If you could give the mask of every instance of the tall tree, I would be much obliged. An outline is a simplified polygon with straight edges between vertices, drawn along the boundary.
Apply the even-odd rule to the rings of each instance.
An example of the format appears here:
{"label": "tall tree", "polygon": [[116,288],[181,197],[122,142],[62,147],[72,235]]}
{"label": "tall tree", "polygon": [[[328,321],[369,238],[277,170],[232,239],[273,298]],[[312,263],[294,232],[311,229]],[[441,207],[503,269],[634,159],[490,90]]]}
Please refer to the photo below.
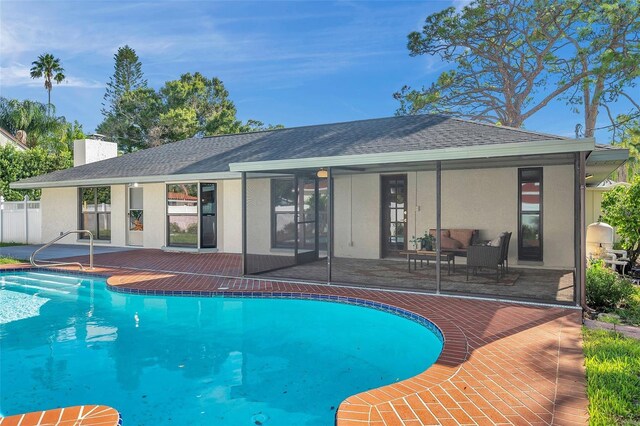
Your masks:
{"label": "tall tree", "polygon": [[0,126],[15,134],[19,131],[24,131],[26,135],[26,143],[30,148],[39,147],[51,152],[57,152],[65,150],[71,150],[72,140],[84,138],[82,127],[76,120],[72,123],[67,121],[65,117],[55,115],[55,108],[52,104],[48,113],[47,106],[41,103],[28,100],[21,101],[0,96]]}
{"label": "tall tree", "polygon": [[51,107],[51,91],[53,86],[52,81],[54,81],[58,84],[65,80],[64,69],[61,65],[60,60],[49,53],[38,56],[37,60],[32,63],[32,67],[30,70],[30,76],[34,79],[44,77],[44,86],[48,94],[48,111]]}
{"label": "tall tree", "polygon": [[119,48],[117,52],[114,56],[114,73],[107,84],[106,91],[104,98],[102,113],[106,117],[110,114],[115,113],[118,106],[118,102],[122,96],[131,92],[137,89],[147,87],[147,80],[143,77],[142,65],[134,49],[126,45]]}
{"label": "tall tree", "polygon": [[593,136],[596,129],[596,122],[601,108],[605,109],[613,127],[618,126],[620,122],[611,112],[608,105],[620,98],[631,105],[631,114],[636,117],[640,115],[640,101],[636,93],[630,92],[635,86],[635,81],[640,75],[640,4],[635,0],[588,0],[573,6],[580,12],[576,23],[565,32],[565,36],[573,49],[574,55],[567,60],[551,60],[552,71],[560,77],[560,81],[573,81],[576,77],[581,78],[567,96],[570,103],[582,106],[584,115],[584,136],[589,137]]}
{"label": "tall tree", "polygon": [[629,158],[626,163],[617,170],[617,181],[631,182],[636,176],[640,176],[640,119],[633,119],[627,115],[619,115],[616,121],[615,132],[619,134],[619,138],[614,138],[612,145],[629,150]]}
{"label": "tall tree", "polygon": [[[636,76],[640,57],[626,54],[638,47],[638,23],[637,6],[629,0],[595,0],[588,2],[573,0],[558,2],[539,0],[477,0],[459,11],[452,7],[428,16],[422,31],[408,34],[410,55],[437,55],[454,68],[443,72],[431,86],[416,90],[406,86],[393,96],[401,102],[398,114],[426,112],[439,112],[476,120],[519,127],[530,117],[554,100],[566,95],[574,103],[584,102],[596,106],[609,100],[600,86],[608,84],[609,94],[614,94],[616,88],[629,83],[628,79],[619,79],[620,74],[627,72],[629,78]],[[595,115],[592,108],[585,108],[585,128],[592,132]],[[585,88],[593,89],[588,97],[581,97],[575,90]],[[625,13],[616,12],[617,7],[624,7]]]}
{"label": "tall tree", "polygon": [[127,93],[123,93],[117,101],[114,110],[97,126],[96,131],[104,135],[109,139],[118,143],[120,149],[126,152],[130,152],[151,146],[150,138],[157,133],[158,121],[163,108],[159,95],[151,88],[138,88]]}

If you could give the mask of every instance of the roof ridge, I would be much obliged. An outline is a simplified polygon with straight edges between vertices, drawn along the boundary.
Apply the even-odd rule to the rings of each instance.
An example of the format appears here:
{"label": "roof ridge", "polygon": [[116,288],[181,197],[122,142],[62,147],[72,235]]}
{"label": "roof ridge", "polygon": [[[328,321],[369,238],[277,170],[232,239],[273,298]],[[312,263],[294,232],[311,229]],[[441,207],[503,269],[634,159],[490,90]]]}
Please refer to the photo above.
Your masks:
{"label": "roof ridge", "polygon": [[227,133],[215,135],[204,136],[200,138],[194,137],[187,139],[210,139],[238,135],[244,135],[262,133],[267,133],[306,128],[313,127],[322,127],[343,124],[359,123],[363,122],[392,119],[397,118],[422,117],[438,117],[455,120],[466,123],[521,132],[523,133],[563,140],[570,140],[574,139],[548,133],[507,126],[488,123],[446,115],[441,113],[426,113],[424,114],[416,114],[388,116],[336,122],[304,125],[291,127],[287,127],[275,129],[267,129],[243,132],[239,133]]}

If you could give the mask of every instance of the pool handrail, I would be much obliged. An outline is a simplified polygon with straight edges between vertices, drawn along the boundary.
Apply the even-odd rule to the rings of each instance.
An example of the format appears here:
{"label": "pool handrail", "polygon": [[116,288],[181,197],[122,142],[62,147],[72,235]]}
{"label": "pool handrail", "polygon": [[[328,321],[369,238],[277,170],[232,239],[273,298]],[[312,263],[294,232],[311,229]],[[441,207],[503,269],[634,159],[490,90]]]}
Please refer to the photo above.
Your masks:
{"label": "pool handrail", "polygon": [[[40,247],[33,252],[30,257],[30,264],[35,267],[40,267],[46,265],[41,265],[36,263],[35,258],[38,253],[52,245],[56,242],[70,234],[80,234],[85,233],[89,234],[90,243],[89,244],[89,269],[92,270],[94,269],[93,264],[93,242],[94,238],[92,232],[87,230],[71,230],[61,234],[41,247]],[[80,262],[62,262],[58,263],[49,261],[39,261],[42,262],[48,263],[50,267],[55,266],[64,266],[75,265],[79,266],[82,271],[86,270]]]}

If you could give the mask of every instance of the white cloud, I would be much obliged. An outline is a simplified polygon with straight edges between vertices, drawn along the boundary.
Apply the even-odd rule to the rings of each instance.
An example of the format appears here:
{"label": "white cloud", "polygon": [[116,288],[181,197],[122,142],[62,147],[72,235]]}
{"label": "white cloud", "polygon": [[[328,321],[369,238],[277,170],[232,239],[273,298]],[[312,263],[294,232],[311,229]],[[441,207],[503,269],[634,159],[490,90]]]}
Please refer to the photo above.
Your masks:
{"label": "white cloud", "polygon": [[[8,66],[0,66],[0,87],[38,87],[43,86],[43,79],[32,79],[30,76],[30,66],[19,63],[15,63]],[[60,84],[55,86],[62,87],[85,88],[90,89],[104,89],[105,85],[97,81],[70,76]]]}

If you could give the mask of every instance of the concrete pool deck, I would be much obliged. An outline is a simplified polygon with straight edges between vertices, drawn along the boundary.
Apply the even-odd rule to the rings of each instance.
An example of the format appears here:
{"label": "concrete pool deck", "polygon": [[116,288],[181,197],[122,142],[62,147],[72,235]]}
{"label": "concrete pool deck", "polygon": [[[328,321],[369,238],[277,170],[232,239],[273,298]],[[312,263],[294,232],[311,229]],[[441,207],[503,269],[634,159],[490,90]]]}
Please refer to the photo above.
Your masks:
{"label": "concrete pool deck", "polygon": [[[127,256],[126,252],[96,255],[96,265],[121,265],[121,267],[98,267],[94,272],[108,276],[108,284],[114,291],[143,294],[219,295],[261,297],[316,297],[324,295],[383,303],[410,311],[429,319],[441,329],[445,338],[444,350],[435,365],[415,377],[349,397],[339,405],[336,417],[339,426],[390,425],[445,425],[534,424],[583,425],[588,422],[586,387],[581,329],[581,311],[573,309],[404,292],[288,282],[239,277],[237,260],[232,255],[183,257],[181,253],[164,256],[145,250],[146,255]],[[212,258],[220,264],[212,266]],[[210,274],[213,269],[221,274]]]}

